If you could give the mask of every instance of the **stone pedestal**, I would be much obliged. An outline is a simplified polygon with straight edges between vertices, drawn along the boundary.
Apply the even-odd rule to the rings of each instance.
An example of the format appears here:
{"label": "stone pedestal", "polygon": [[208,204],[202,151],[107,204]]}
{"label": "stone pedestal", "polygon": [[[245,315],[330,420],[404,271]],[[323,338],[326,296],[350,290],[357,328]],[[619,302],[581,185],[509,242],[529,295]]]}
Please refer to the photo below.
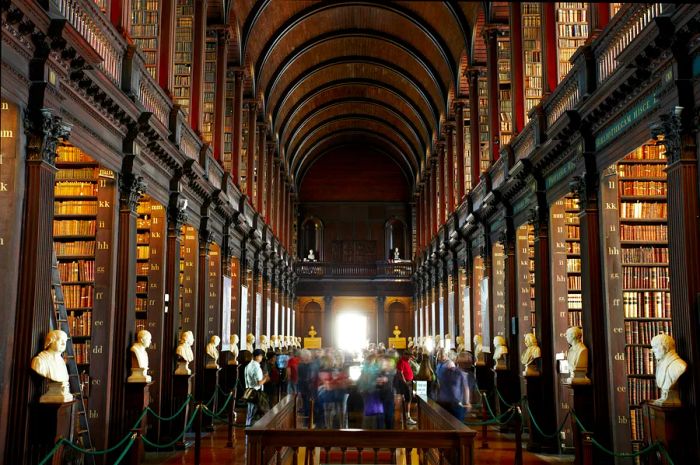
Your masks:
{"label": "stone pedestal", "polygon": [[[52,450],[59,438],[65,438],[69,440],[75,440],[72,433],[75,429],[73,422],[75,418],[74,411],[77,401],[71,401],[63,403],[38,403],[30,405],[30,430],[29,442],[31,450],[29,463],[37,464]],[[61,445],[48,464],[55,465],[62,464],[64,447]]]}
{"label": "stone pedestal", "polygon": [[[204,393],[203,397],[205,401],[211,399],[216,394],[219,378],[219,373],[222,368],[210,368],[206,367],[204,373]],[[214,431],[213,418],[208,415],[203,415],[202,420],[203,428],[208,431]],[[213,401],[208,407],[211,412],[216,412],[221,404],[222,406],[224,397],[220,396],[218,398],[221,402]]]}
{"label": "stone pedestal", "polygon": [[[680,407],[664,407],[645,402],[642,406],[644,440],[647,445],[659,441],[668,452],[674,464],[692,463],[692,455],[688,453],[687,445],[693,443],[686,433],[688,429],[683,427],[691,421],[687,410]],[[657,454],[650,454],[649,465],[667,465],[668,463],[664,457]]]}
{"label": "stone pedestal", "polygon": [[[567,384],[566,387],[572,390],[573,408],[575,413],[582,425],[591,429],[591,432],[595,433],[594,416],[593,389],[592,384]],[[572,413],[570,418],[575,454],[574,465],[583,465],[583,442],[582,433]]]}
{"label": "stone pedestal", "polygon": [[[186,375],[181,375],[177,374],[173,376],[173,408],[176,412],[186,400],[193,390],[194,374]],[[173,425],[172,434],[173,438],[179,435],[184,428],[191,412],[189,403],[183,413],[178,419],[173,420]],[[184,434],[181,439],[175,444],[175,448],[181,450],[193,445],[191,441],[186,441]]]}
{"label": "stone pedestal", "polygon": [[488,366],[484,364],[485,365],[475,365],[475,372],[478,386],[481,391],[485,391],[489,392],[493,390],[494,384],[494,377],[492,369]]}
{"label": "stone pedestal", "polygon": [[[518,391],[519,381],[512,371],[505,369],[493,369],[494,381],[494,385],[505,401],[511,405],[519,400],[518,397]],[[495,395],[495,401],[499,414],[507,411],[509,407],[501,400],[497,393]],[[511,422],[500,427],[501,432],[514,432],[514,423]]]}
{"label": "stone pedestal", "polygon": [[136,424],[138,417],[142,414],[143,410],[149,406],[150,402],[150,386],[154,383],[138,382],[128,382],[126,385],[125,414],[126,424],[135,429],[140,429],[142,434],[146,436],[148,425],[148,415],[146,415]]}
{"label": "stone pedestal", "polygon": [[[525,376],[525,385],[528,407],[539,426],[548,432],[549,431],[543,423],[547,416],[545,412],[546,407],[545,396],[551,396],[551,390],[547,389],[545,394],[545,388],[541,376]],[[527,446],[527,450],[533,452],[554,452],[557,450],[556,439],[549,439],[544,437],[538,430],[532,422],[528,414],[524,414],[528,416],[524,419],[529,425],[529,436]]]}

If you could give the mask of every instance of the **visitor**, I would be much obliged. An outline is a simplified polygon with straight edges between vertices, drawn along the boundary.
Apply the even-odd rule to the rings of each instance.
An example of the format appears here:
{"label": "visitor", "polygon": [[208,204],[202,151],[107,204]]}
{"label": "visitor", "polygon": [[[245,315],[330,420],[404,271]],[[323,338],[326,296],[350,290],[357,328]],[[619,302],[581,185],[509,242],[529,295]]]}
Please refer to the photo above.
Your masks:
{"label": "visitor", "polygon": [[266,370],[264,370],[266,372],[269,378],[269,382],[264,385],[264,390],[270,401],[276,404],[279,400],[280,375],[280,371],[277,364],[277,354],[270,350],[267,354],[266,364],[265,362]]}
{"label": "visitor", "polygon": [[255,349],[252,354],[252,360],[247,365],[245,369],[245,383],[246,389],[251,388],[257,391],[256,399],[248,402],[247,406],[246,427],[252,426],[254,420],[259,411],[264,404],[263,397],[263,386],[269,379],[268,375],[263,376],[261,365],[264,355],[264,351],[260,349]]}
{"label": "visitor", "polygon": [[298,391],[298,368],[300,360],[299,355],[299,351],[295,348],[291,353],[289,358],[287,362],[286,372],[287,384],[287,394],[296,394]]}
{"label": "visitor", "polygon": [[377,379],[377,388],[382,405],[383,415],[383,421],[381,427],[384,429],[394,429],[395,397],[394,380],[396,373],[395,364],[395,360],[389,353],[385,353],[379,359],[379,373]]}
{"label": "visitor", "polygon": [[469,398],[469,391],[464,372],[458,369],[453,361],[449,360],[444,362],[444,366],[438,377],[439,389],[437,396],[437,403],[461,422],[464,421],[466,410],[466,404]]}
{"label": "visitor", "polygon": [[403,396],[405,409],[406,423],[409,425],[415,425],[416,421],[411,418],[410,413],[410,406],[412,398],[414,374],[409,363],[414,358],[409,350],[404,350],[397,363],[396,370],[396,379],[397,393]]}

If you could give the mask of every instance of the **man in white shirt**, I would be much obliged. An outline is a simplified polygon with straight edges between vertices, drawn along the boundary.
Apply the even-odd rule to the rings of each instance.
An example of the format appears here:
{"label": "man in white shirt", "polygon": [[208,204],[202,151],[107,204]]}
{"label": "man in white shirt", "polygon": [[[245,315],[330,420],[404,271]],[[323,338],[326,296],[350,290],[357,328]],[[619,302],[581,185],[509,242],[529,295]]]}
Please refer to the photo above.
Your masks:
{"label": "man in white shirt", "polygon": [[[262,392],[263,385],[269,380],[269,375],[264,376],[260,364],[264,356],[264,351],[260,349],[255,349],[253,352],[253,359],[246,367],[244,372],[245,384],[246,388],[252,388],[260,392]],[[249,402],[247,405],[246,427],[251,426],[258,408],[257,402]]]}

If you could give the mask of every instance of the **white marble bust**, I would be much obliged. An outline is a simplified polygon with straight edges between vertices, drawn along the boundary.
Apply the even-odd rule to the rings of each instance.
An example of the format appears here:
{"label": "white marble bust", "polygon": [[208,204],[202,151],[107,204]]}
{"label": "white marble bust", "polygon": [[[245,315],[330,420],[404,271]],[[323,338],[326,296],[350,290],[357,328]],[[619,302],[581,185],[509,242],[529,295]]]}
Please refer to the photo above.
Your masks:
{"label": "white marble bust", "polygon": [[588,350],[582,341],[582,329],[576,325],[567,329],[565,336],[567,341],[570,345],[567,355],[567,359],[569,367],[570,375],[568,379],[563,382],[566,384],[590,384],[591,380],[587,377],[588,365]]}
{"label": "white marble bust", "polygon": [[400,256],[399,249],[397,246],[394,250],[394,260],[400,260]]}
{"label": "white marble bust", "polygon": [[252,353],[254,349],[255,337],[252,333],[249,333],[246,337],[246,350],[250,351]]}
{"label": "white marble bust", "polygon": [[414,338],[412,337],[408,337],[407,346],[409,349],[413,348],[415,343],[414,342]]}
{"label": "white marble bust", "polygon": [[232,334],[230,337],[230,348],[231,356],[228,361],[228,365],[238,365],[238,360],[237,360],[239,352],[239,348],[238,346],[239,342],[239,338],[237,334]]}
{"label": "white marble bust", "polygon": [[524,367],[523,376],[540,376],[540,372],[539,368],[538,359],[541,358],[541,350],[538,344],[538,342],[534,333],[527,333],[524,337],[526,348],[521,357],[521,362]]}
{"label": "white marble bust", "polygon": [[[268,336],[264,334],[260,336],[259,347],[263,351],[267,352],[270,347],[270,343],[268,337]],[[273,340],[273,345],[274,343],[274,338]]]}
{"label": "white marble bust", "polygon": [[152,379],[150,375],[148,375],[149,363],[148,353],[146,349],[151,346],[152,337],[150,332],[146,330],[140,330],[137,334],[136,342],[133,343],[130,350],[131,352],[131,375],[127,378],[127,382],[132,383],[149,383]]}
{"label": "white marble bust", "polygon": [[180,334],[179,344],[176,349],[176,353],[178,357],[177,367],[175,371],[175,375],[190,375],[191,371],[188,364],[193,361],[194,357],[192,346],[194,342],[193,332],[189,331],[186,331]]}
{"label": "white marble bust", "polygon": [[434,348],[436,349],[440,348],[444,348],[444,343],[442,339],[441,335],[435,335],[434,338]]}
{"label": "white marble bust", "polygon": [[287,348],[292,348],[294,347],[293,340],[292,336],[289,336],[289,335],[285,337],[286,341],[286,344]]}
{"label": "white marble bust", "polygon": [[456,350],[459,354],[460,353],[465,351],[464,339],[463,336],[457,336],[456,339]]}
{"label": "white marble bust", "polygon": [[63,403],[73,401],[73,396],[70,391],[69,386],[69,377],[66,365],[62,355],[66,348],[67,338],[67,334],[61,330],[52,330],[46,335],[44,345],[44,350],[32,359],[31,364],[31,368],[38,374],[47,379],[48,383],[48,391],[41,396],[39,402],[42,403]]}
{"label": "white marble bust", "polygon": [[503,370],[507,369],[507,360],[506,356],[508,353],[508,349],[505,338],[502,336],[495,336],[493,340],[494,351],[493,355],[494,361],[494,370]]}
{"label": "white marble bust", "polygon": [[677,384],[679,377],[687,370],[687,363],[680,358],[676,351],[675,340],[670,335],[664,334],[659,334],[652,339],[651,344],[654,356],[657,361],[655,374],[657,387],[661,390],[661,394],[660,398],[653,401],[654,404],[666,407],[676,407],[681,405]]}
{"label": "white marble bust", "polygon": [[473,348],[475,363],[476,366],[481,366],[485,365],[485,360],[483,350],[483,339],[481,335],[477,334],[473,336]]}
{"label": "white marble bust", "polygon": [[315,261],[316,259],[315,254],[314,256],[314,252],[311,248],[307,256],[307,260],[311,261]]}
{"label": "white marble bust", "polygon": [[206,347],[207,361],[204,368],[218,369],[219,367],[218,363],[219,355],[218,347],[221,341],[220,337],[216,335],[212,335],[209,342]]}

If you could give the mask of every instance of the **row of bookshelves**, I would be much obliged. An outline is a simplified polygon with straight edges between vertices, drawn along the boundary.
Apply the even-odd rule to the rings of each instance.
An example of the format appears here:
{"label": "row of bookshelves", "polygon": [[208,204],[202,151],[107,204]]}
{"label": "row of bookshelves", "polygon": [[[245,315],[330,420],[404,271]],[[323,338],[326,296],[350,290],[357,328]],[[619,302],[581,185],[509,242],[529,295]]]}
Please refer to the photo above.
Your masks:
{"label": "row of bookshelves", "polygon": [[85,168],[76,168],[72,169],[68,168],[62,168],[56,172],[56,180],[59,181],[63,180],[78,181],[92,181],[98,177],[99,173],[99,168],[95,167],[87,167]]}
{"label": "row of bookshelves", "polygon": [[643,202],[639,201],[634,203],[622,202],[620,205],[620,215],[621,219],[665,219],[667,216],[667,204],[659,202]]}
{"label": "row of bookshelves", "polygon": [[147,293],[148,289],[148,282],[146,281],[137,281],[136,286],[136,293],[139,294]]}
{"label": "row of bookshelves", "polygon": [[75,312],[70,312],[67,316],[67,321],[70,331],[71,337],[88,337],[91,335],[92,319],[92,313],[89,311],[77,313]]}
{"label": "row of bookshelves", "polygon": [[54,242],[54,249],[59,259],[63,256],[85,256],[94,255],[96,242],[94,241],[76,241],[74,242]]}
{"label": "row of bookshelves", "polygon": [[567,279],[567,286],[569,291],[575,291],[580,292],[581,288],[581,284],[582,282],[580,274],[579,276],[568,276]]}
{"label": "row of bookshelves", "polygon": [[56,183],[55,190],[55,197],[68,196],[88,196],[93,197],[97,195],[97,187],[95,183],[83,181],[62,181]]}
{"label": "row of bookshelves", "polygon": [[577,311],[570,309],[570,310],[567,316],[568,320],[568,327],[577,326],[581,327],[582,325],[582,313],[581,311]]}
{"label": "row of bookshelves", "polygon": [[80,235],[89,236],[94,236],[96,231],[96,222],[93,220],[54,220],[53,225],[53,236],[73,236]]}
{"label": "row of bookshelves", "polygon": [[630,320],[625,322],[625,328],[626,344],[633,344],[650,345],[653,337],[661,333],[669,334],[672,335],[672,326],[671,321],[640,321]]}
{"label": "row of bookshelves", "polygon": [[641,404],[643,400],[655,399],[659,397],[659,392],[654,379],[629,378],[628,381],[628,394],[630,405],[635,407]]}
{"label": "row of bookshelves", "polygon": [[624,291],[622,301],[625,318],[671,318],[671,308],[670,295],[668,291]]}
{"label": "row of bookshelves", "polygon": [[147,329],[147,320],[145,319],[137,319],[136,318],[135,323],[136,332]]}
{"label": "row of bookshelves", "polygon": [[567,272],[572,273],[580,273],[581,271],[581,259],[579,258],[567,258]]}
{"label": "row of bookshelves", "polygon": [[63,284],[62,289],[64,296],[64,301],[66,308],[83,308],[92,307],[93,303],[94,289],[94,285],[71,285]]}
{"label": "row of bookshelves", "polygon": [[626,350],[627,372],[632,374],[641,375],[654,375],[655,361],[651,347],[635,346],[627,346]]}
{"label": "row of bookshelves", "polygon": [[150,247],[147,245],[140,245],[138,246],[137,247],[137,259],[140,260],[145,260],[149,259],[150,255]]}
{"label": "row of bookshelves", "polygon": [[94,261],[84,260],[77,261],[59,263],[58,267],[62,283],[94,281]]}
{"label": "row of bookshelves", "polygon": [[628,196],[661,196],[665,197],[667,194],[667,184],[663,181],[621,181],[619,188],[621,195]]}
{"label": "row of bookshelves", "polygon": [[582,305],[582,295],[580,294],[569,294],[568,297],[568,307],[570,311],[575,310],[582,310],[583,306]]}
{"label": "row of bookshelves", "polygon": [[137,297],[136,300],[135,311],[138,312],[146,312],[147,310],[147,298],[139,297]]}
{"label": "row of bookshelves", "polygon": [[628,289],[669,289],[669,270],[667,266],[653,266],[649,267],[627,266],[622,269],[623,288]]}
{"label": "row of bookshelves", "polygon": [[642,178],[646,180],[664,180],[666,176],[664,164],[650,164],[642,163],[640,164],[635,164],[631,165],[625,164],[619,164],[617,170],[619,175],[622,180],[627,179]]}
{"label": "row of bookshelves", "polygon": [[84,342],[74,342],[73,344],[76,364],[90,364],[91,342],[88,340]]}
{"label": "row of bookshelves", "polygon": [[667,247],[639,247],[637,248],[623,248],[621,255],[622,263],[623,265],[632,264],[669,264],[669,253]]}
{"label": "row of bookshelves", "polygon": [[567,242],[566,247],[567,245],[567,254],[573,255],[577,255],[580,254],[580,242]]}
{"label": "row of bookshelves", "polygon": [[654,225],[637,225],[619,224],[620,238],[623,241],[637,241],[664,242],[668,240],[668,232],[666,224]]}
{"label": "row of bookshelves", "polygon": [[54,215],[60,216],[61,215],[96,215],[98,206],[97,201],[91,200],[79,200],[75,201],[54,201]]}
{"label": "row of bookshelves", "polygon": [[[96,164],[93,159],[77,148],[72,146],[63,145],[58,148],[58,156],[56,160],[57,166],[65,163],[85,163]],[[63,171],[62,167],[59,171]]]}

